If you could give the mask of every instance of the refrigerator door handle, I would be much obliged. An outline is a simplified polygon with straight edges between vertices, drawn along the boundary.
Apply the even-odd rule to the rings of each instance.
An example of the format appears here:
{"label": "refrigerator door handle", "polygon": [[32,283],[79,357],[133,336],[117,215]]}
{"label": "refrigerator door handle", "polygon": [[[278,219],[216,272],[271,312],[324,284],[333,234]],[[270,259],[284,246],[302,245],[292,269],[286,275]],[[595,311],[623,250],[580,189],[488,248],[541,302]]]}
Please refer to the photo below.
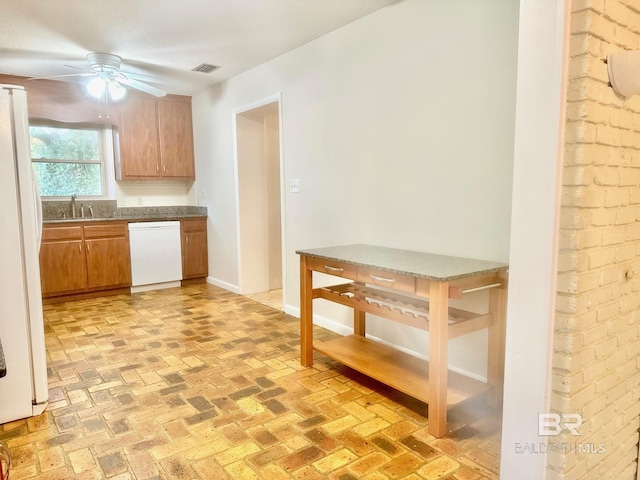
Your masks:
{"label": "refrigerator door handle", "polygon": [[35,218],[36,224],[38,252],[40,249],[42,237],[43,219],[42,205],[41,201],[41,197],[37,180],[34,168],[33,175],[33,191],[34,201],[36,212]]}

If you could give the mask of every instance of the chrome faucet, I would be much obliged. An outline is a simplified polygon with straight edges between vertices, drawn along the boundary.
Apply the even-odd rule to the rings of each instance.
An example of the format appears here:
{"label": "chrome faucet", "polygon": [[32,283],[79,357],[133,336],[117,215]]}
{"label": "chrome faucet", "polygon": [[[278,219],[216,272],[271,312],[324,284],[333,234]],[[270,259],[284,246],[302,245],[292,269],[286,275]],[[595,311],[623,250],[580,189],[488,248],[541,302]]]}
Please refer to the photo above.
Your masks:
{"label": "chrome faucet", "polygon": [[93,208],[92,205],[88,205],[88,207],[89,217],[93,218],[94,216]]}
{"label": "chrome faucet", "polygon": [[71,216],[72,218],[76,218],[76,202],[77,194],[73,193],[71,197]]}

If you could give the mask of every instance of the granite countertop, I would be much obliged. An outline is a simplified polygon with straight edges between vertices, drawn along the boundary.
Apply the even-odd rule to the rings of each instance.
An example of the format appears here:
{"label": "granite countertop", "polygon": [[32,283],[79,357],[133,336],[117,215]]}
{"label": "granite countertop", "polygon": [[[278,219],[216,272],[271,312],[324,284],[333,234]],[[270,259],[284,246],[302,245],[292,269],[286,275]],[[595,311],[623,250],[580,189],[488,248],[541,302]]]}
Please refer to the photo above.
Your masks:
{"label": "granite countertop", "polygon": [[178,220],[186,218],[207,218],[206,214],[164,214],[160,215],[143,216],[139,215],[120,215],[108,217],[88,217],[74,218],[52,219],[44,219],[42,223],[47,224],[75,223],[121,221],[132,222],[155,221],[167,221]]}
{"label": "granite countertop", "polygon": [[[95,201],[91,203],[93,216],[71,218],[70,202],[50,201],[43,201],[43,223],[48,224],[85,222],[124,221],[130,222],[147,221],[160,221],[177,220],[185,218],[207,218],[207,207],[191,206],[161,206],[139,207],[117,207],[115,201]],[[84,206],[84,212],[88,215],[89,203],[77,201],[76,211],[79,216],[81,206]]]}
{"label": "granite countertop", "polygon": [[302,250],[295,251],[298,254],[370,268],[437,281],[449,281],[472,276],[508,270],[508,264],[481,260],[456,257],[367,245],[358,244]]}
{"label": "granite countertop", "polygon": [[1,340],[0,341],[0,378],[4,377],[6,374],[6,363],[3,352]]}

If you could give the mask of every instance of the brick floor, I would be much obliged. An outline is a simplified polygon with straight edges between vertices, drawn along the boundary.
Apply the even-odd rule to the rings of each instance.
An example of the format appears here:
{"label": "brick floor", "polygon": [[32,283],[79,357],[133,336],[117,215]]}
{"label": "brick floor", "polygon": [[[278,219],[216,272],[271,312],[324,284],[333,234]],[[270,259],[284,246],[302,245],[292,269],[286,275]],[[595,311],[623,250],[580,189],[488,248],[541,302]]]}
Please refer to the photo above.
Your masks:
{"label": "brick floor", "polygon": [[[41,416],[0,425],[0,441],[8,447],[14,460],[10,480],[111,479],[330,479],[334,480],[421,479],[477,480],[497,478],[500,432],[499,415],[478,401],[450,413],[451,434],[438,440],[428,434],[424,405],[316,353],[314,367],[302,368],[299,361],[299,320],[248,298],[205,284],[193,286],[45,306],[45,321],[50,397],[48,409]],[[316,339],[335,335],[316,326]]]}

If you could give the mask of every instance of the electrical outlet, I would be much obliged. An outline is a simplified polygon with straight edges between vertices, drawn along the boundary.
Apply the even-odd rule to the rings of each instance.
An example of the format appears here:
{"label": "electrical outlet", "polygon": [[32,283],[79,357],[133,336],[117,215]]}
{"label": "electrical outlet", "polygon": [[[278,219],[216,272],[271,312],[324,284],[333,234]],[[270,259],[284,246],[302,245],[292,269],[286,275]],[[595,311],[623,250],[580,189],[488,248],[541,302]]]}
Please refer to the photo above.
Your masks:
{"label": "electrical outlet", "polygon": [[289,182],[289,191],[292,193],[299,193],[300,191],[300,183],[299,179],[290,179]]}
{"label": "electrical outlet", "polygon": [[202,188],[198,191],[197,196],[197,204],[200,205],[204,205],[206,202],[207,195],[206,188]]}
{"label": "electrical outlet", "polygon": [[137,202],[138,205],[143,205],[143,199],[142,197],[138,197]]}

